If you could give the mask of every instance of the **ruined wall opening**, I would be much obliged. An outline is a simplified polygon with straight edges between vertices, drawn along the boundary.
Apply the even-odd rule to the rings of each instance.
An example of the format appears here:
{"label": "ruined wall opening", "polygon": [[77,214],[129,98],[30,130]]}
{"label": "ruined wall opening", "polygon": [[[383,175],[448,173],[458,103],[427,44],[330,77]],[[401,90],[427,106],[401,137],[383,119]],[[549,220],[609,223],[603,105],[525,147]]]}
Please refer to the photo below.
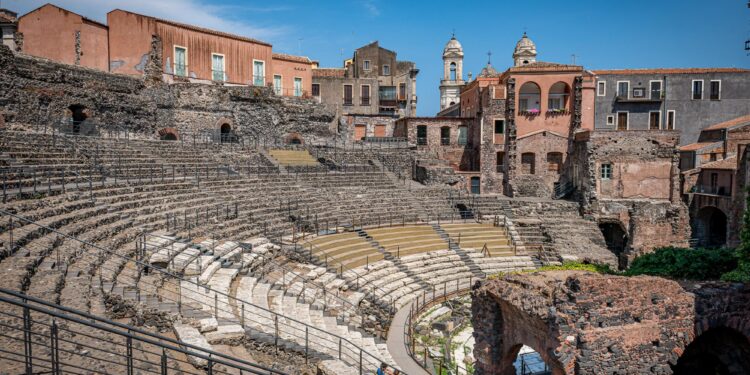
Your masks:
{"label": "ruined wall opening", "polygon": [[616,255],[618,260],[618,266],[620,270],[627,268],[628,264],[628,260],[625,251],[628,241],[628,237],[627,233],[619,223],[600,223],[599,227],[604,237],[608,249]]}
{"label": "ruined wall opening", "polygon": [[515,370],[515,374],[524,375],[551,375],[552,372],[550,367],[536,350],[530,346],[523,344],[513,347],[512,351],[516,351],[515,359],[513,363],[513,366]]}
{"label": "ruined wall opening", "polygon": [[176,141],[177,139],[176,135],[172,133],[164,133],[160,138],[161,140],[170,141]]}
{"label": "ruined wall opening", "polygon": [[700,374],[735,375],[750,374],[750,342],[747,337],[738,331],[730,328],[720,327],[710,329],[699,336],[689,345],[672,368],[675,375]]}
{"label": "ruined wall opening", "polygon": [[697,246],[712,248],[724,246],[726,244],[727,222],[727,217],[725,213],[716,207],[708,206],[700,209],[693,220],[692,231],[692,238],[697,240]]}
{"label": "ruined wall opening", "polygon": [[221,143],[226,143],[231,142],[231,135],[232,131],[231,127],[232,126],[227,123],[225,123],[221,125],[220,130],[221,139]]}
{"label": "ruined wall opening", "polygon": [[521,174],[528,174],[532,175],[535,174],[535,153],[523,153],[521,157]]}
{"label": "ruined wall opening", "polygon": [[88,117],[85,112],[86,111],[86,107],[82,105],[76,104],[72,105],[68,108],[71,113],[71,117],[70,121],[72,126],[73,133],[79,133],[81,124],[85,121]]}

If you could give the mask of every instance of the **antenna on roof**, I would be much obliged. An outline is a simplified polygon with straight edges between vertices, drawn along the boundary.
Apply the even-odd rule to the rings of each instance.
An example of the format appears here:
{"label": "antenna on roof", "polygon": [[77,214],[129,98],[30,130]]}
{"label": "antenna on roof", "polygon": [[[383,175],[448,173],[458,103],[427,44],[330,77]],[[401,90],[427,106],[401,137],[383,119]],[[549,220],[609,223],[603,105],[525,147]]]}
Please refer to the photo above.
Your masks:
{"label": "antenna on roof", "polygon": [[573,54],[571,55],[572,59],[572,65],[576,65],[576,56],[577,58],[576,54]]}

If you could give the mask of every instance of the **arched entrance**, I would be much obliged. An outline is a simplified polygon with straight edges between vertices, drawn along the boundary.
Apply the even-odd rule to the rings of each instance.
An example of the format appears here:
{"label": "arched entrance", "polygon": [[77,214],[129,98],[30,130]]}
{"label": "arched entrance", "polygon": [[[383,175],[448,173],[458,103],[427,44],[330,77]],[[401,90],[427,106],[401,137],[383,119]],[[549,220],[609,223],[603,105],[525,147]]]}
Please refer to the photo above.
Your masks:
{"label": "arched entrance", "polygon": [[231,133],[232,129],[230,124],[226,123],[225,123],[221,125],[220,129],[221,139],[221,143],[227,143],[231,142]]}
{"label": "arched entrance", "polygon": [[86,108],[84,105],[74,104],[69,107],[71,114],[71,118],[70,120],[72,127],[71,129],[73,133],[79,133],[81,124],[87,119]]}
{"label": "arched entrance", "polygon": [[513,362],[513,366],[517,375],[551,375],[552,373],[550,367],[543,359],[539,353],[531,347],[526,345],[519,345],[515,361]]}
{"label": "arched entrance", "polygon": [[716,207],[711,206],[707,206],[700,209],[697,213],[693,221],[692,230],[692,238],[697,239],[698,246],[707,247],[720,247],[726,245],[727,221],[727,217],[725,213]]}
{"label": "arched entrance", "polygon": [[625,231],[620,223],[605,222],[598,225],[604,237],[608,249],[616,255],[618,260],[619,269],[625,269],[628,265],[628,261],[627,257],[624,253],[628,242],[628,236],[626,231]]}
{"label": "arched entrance", "polygon": [[691,343],[687,347],[676,363],[672,368],[675,375],[701,374],[720,375],[731,375],[750,374],[750,342],[746,336],[734,329],[723,327],[711,328],[699,336]]}
{"label": "arched entrance", "polygon": [[172,133],[165,133],[167,134],[163,134],[160,138],[161,140],[172,141],[176,141],[177,139],[176,135]]}

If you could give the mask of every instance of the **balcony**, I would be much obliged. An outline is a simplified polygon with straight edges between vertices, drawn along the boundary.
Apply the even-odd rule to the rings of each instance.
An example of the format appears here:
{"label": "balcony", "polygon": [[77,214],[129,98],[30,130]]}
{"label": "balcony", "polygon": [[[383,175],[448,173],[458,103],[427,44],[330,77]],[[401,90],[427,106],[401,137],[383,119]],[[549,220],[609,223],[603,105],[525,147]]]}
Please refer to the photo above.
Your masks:
{"label": "balcony", "polygon": [[727,197],[731,197],[732,193],[731,192],[731,188],[721,186],[699,185],[695,185],[690,192],[692,193],[708,195],[713,195]]}
{"label": "balcony", "polygon": [[658,90],[654,90],[648,93],[643,89],[639,88],[632,89],[631,95],[625,94],[618,94],[615,98],[615,102],[628,103],[655,103],[663,101],[665,95],[663,91]]}

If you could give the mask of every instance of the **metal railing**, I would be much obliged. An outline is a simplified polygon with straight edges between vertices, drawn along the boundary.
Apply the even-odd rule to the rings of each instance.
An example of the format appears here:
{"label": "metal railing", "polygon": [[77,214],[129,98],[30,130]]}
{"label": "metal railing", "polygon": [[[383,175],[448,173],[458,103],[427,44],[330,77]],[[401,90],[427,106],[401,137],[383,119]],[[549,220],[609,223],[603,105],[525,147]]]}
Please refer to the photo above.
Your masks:
{"label": "metal railing", "polygon": [[713,185],[695,185],[690,191],[691,193],[706,194],[713,195],[724,196],[728,197],[732,195],[731,192],[731,188],[729,187]]}
{"label": "metal railing", "polygon": [[[211,312],[217,317],[221,313],[225,322],[240,325],[247,331],[259,333],[261,338],[273,343],[277,351],[281,342],[292,342],[295,346],[304,348],[304,354],[306,361],[312,350],[324,357],[335,356],[348,365],[359,368],[359,373],[365,373],[365,368],[373,368],[384,362],[381,358],[363,349],[348,339],[261,306],[234,297],[223,291],[215,290],[209,285],[203,285],[197,280],[187,279],[176,273],[151,265],[143,260],[143,253],[136,249],[134,258],[119,253],[87,241],[81,240],[75,237],[1,209],[0,215],[9,217],[10,246],[6,255],[12,255],[17,245],[13,241],[13,219],[34,226],[44,232],[80,244],[86,253],[98,252],[99,270],[112,273],[112,280],[106,282],[99,271],[99,282],[105,292],[112,298],[116,297],[128,301],[126,289],[131,288],[135,290],[135,295],[129,298],[136,304],[148,304],[149,298],[143,298],[140,291],[145,281],[141,276],[147,268],[160,277],[161,286],[156,286],[158,302],[173,304],[181,314],[184,309],[196,309]],[[109,257],[114,258],[133,265],[137,275],[131,277],[131,285],[121,285],[125,280],[120,268],[106,267],[104,260]],[[122,288],[121,294],[116,290],[116,286]],[[75,263],[80,264],[82,259]]]}
{"label": "metal railing", "polygon": [[[32,374],[107,374],[111,373],[130,374],[234,374],[238,373],[261,374],[284,374],[282,372],[231,356],[146,331],[142,329],[58,305],[8,289],[0,288],[0,337],[4,348],[0,348],[0,362],[10,367],[16,364],[19,373]],[[12,350],[22,345],[24,350]]]}

